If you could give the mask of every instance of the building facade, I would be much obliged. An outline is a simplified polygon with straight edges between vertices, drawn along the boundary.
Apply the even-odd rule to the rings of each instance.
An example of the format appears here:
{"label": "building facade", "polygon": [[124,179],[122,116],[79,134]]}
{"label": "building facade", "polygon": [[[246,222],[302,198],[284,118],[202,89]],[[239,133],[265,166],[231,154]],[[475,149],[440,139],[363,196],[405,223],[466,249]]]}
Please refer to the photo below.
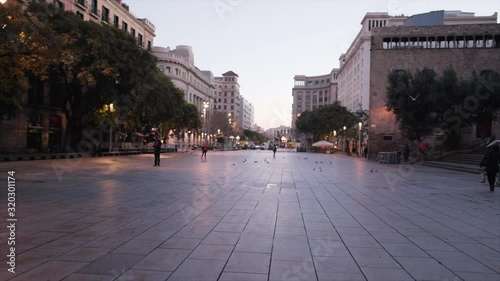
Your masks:
{"label": "building facade", "polygon": [[45,2],[52,4],[65,10],[74,13],[82,19],[113,26],[129,33],[137,40],[137,44],[148,50],[152,50],[155,34],[155,25],[145,18],[137,18],[131,13],[127,4],[122,2],[122,0],[48,0]]}
{"label": "building facade", "polygon": [[370,78],[372,69],[377,69],[371,66],[371,38],[373,30],[393,26],[415,26],[453,25],[474,24],[495,24],[497,21],[497,13],[490,16],[475,16],[474,13],[470,13],[459,11],[435,11],[427,13],[420,14],[409,17],[403,16],[390,16],[387,12],[375,13],[367,13],[361,22],[361,29],[346,52],[339,57],[338,84],[338,101],[349,110],[353,112],[359,110],[368,110],[370,97]]}
{"label": "building facade", "polygon": [[266,134],[267,136],[271,141],[272,142],[280,147],[287,147],[288,142],[293,141],[292,128],[287,126],[281,126],[277,127],[266,130]]}
{"label": "building facade", "polygon": [[346,53],[342,54],[339,59],[338,82],[338,101],[349,110],[353,112],[360,110],[369,110],[369,104],[370,52],[370,40],[372,31],[374,28],[387,26],[402,25],[404,21],[405,17],[400,16],[394,17],[389,16],[388,13],[383,12],[381,13],[367,13],[361,22],[361,29],[348,49]]}
{"label": "building facade", "polygon": [[[368,148],[369,153],[373,155],[381,151],[401,151],[405,141],[401,135],[393,114],[385,110],[385,100],[388,74],[393,71],[408,70],[413,72],[418,69],[429,68],[439,75],[448,67],[453,67],[458,77],[469,78],[473,71],[479,74],[491,71],[500,72],[500,65],[497,59],[491,58],[500,58],[500,24],[464,24],[460,25],[443,25],[412,27],[414,26],[401,26],[373,29],[371,44],[370,95],[370,113],[368,123],[368,133],[369,137]],[[461,134],[464,143],[490,135],[500,136],[500,125],[498,119],[462,129]],[[457,112],[456,118],[460,118]],[[435,136],[439,141],[439,136]]]}
{"label": "building facade", "polygon": [[254,117],[254,106],[247,100],[243,97],[241,98],[240,111],[240,118],[239,116],[240,124],[240,128],[243,130],[252,130],[252,128]]}
{"label": "building facade", "polygon": [[206,117],[210,116],[215,104],[214,99],[215,89],[214,84],[215,80],[211,71],[202,71],[197,68],[194,63],[194,55],[191,46],[181,45],[172,50],[168,47],[153,47],[152,53],[157,59],[157,65],[162,72],[171,79],[173,83],[176,87],[184,92],[184,97],[187,102],[195,105],[200,113],[205,111]]}
{"label": "building facade", "polygon": [[320,107],[334,103],[337,99],[337,82],[338,74],[337,76],[338,69],[333,69],[330,74],[318,76],[312,76],[296,75],[294,78],[294,87],[292,90],[293,101],[292,108],[292,128],[295,129],[295,122],[302,112],[308,111],[312,111]]}
{"label": "building facade", "polygon": [[214,85],[214,110],[224,113],[228,115],[228,119],[231,119],[231,127],[230,131],[239,131],[239,129],[243,127],[243,122],[240,118],[241,114],[241,109],[242,97],[240,94],[240,86],[238,82],[239,76],[232,71],[228,71],[221,76],[223,77],[215,77],[213,85]]}

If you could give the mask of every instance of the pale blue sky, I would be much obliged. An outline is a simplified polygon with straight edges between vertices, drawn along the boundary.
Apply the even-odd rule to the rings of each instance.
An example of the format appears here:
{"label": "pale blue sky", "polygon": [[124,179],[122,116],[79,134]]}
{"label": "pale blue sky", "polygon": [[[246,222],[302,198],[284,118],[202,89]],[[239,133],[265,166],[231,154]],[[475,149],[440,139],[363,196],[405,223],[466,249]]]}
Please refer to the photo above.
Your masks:
{"label": "pale blue sky", "polygon": [[174,48],[178,45],[189,45],[193,47],[196,66],[202,70],[211,70],[216,77],[229,70],[239,74],[240,93],[255,106],[255,123],[264,128],[268,128],[291,125],[291,116],[293,77],[297,75],[323,75],[338,67],[338,58],[350,45],[360,29],[360,23],[366,12],[387,12],[391,15],[412,15],[437,10],[461,10],[465,12],[475,12],[476,16],[486,16],[500,11],[500,0],[463,1],[441,0],[428,1],[422,0],[352,0],[348,1],[336,0],[143,0],[122,0],[130,6],[130,11],[139,18],[148,18],[156,27],[156,37],[153,45]]}

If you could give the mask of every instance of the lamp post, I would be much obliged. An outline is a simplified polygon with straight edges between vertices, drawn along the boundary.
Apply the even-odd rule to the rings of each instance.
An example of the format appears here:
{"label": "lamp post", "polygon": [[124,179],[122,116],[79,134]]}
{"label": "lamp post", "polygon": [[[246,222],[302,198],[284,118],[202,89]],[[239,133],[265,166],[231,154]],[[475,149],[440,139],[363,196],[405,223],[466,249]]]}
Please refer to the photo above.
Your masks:
{"label": "lamp post", "polygon": [[112,126],[113,124],[112,119],[112,115],[111,115],[114,111],[113,103],[110,103],[108,107],[109,112],[110,116],[110,125],[109,136],[110,134],[109,141],[109,152],[112,152]]}
{"label": "lamp post", "polygon": [[232,124],[231,119],[231,113],[228,113],[228,133],[227,131],[228,137],[228,143],[229,141],[230,132],[231,122]]}
{"label": "lamp post", "polygon": [[345,140],[346,126],[343,126],[343,130],[342,143],[342,148],[344,151],[344,153],[346,153]]}
{"label": "lamp post", "polygon": [[207,108],[209,107],[209,103],[208,101],[204,101],[203,104],[203,127],[206,132],[206,120]]}
{"label": "lamp post", "polygon": [[363,126],[362,122],[359,122],[358,125],[359,126],[358,135],[359,139],[358,137],[358,155],[361,155],[361,136],[362,124]]}
{"label": "lamp post", "polygon": [[337,132],[335,129],[333,132],[334,139],[335,149],[337,149]]}

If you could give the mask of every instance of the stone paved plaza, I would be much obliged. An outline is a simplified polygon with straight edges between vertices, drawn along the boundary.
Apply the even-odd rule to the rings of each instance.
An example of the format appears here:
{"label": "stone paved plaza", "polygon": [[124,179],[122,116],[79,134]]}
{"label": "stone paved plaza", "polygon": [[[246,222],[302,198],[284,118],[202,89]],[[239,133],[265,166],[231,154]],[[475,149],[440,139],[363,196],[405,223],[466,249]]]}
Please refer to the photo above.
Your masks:
{"label": "stone paved plaza", "polygon": [[[500,281],[500,189],[490,193],[487,184],[480,184],[478,175],[415,165],[387,165],[346,156],[278,151],[274,160],[271,151],[208,151],[207,161],[200,161],[200,151],[192,153],[162,154],[161,167],[153,167],[153,155],[9,162],[0,164],[4,177],[0,195],[2,209],[0,280],[27,281],[63,280],[68,281],[108,281],[115,280],[178,281],[201,280],[205,281],[324,280],[355,280]],[[15,274],[8,272],[7,256],[10,252],[7,239],[11,233],[7,227],[7,171],[15,171],[16,187]]]}

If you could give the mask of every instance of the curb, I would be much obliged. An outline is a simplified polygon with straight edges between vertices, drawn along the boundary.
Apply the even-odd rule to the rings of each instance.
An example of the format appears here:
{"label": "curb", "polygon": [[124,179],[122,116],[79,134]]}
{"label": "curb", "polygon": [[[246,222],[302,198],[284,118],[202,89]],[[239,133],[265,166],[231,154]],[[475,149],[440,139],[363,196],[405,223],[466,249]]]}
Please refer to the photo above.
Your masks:
{"label": "curb", "polygon": [[[77,153],[55,154],[26,155],[0,155],[0,162],[26,161],[37,160],[45,160],[64,159],[68,159],[86,157],[97,157],[120,156],[124,156],[146,154],[153,154],[153,151],[145,150],[147,151],[129,151],[107,152],[102,152],[96,155],[94,155],[87,153],[83,154]],[[172,153],[177,152],[174,150],[162,150],[161,153]]]}
{"label": "curb", "polygon": [[79,154],[75,153],[76,154],[70,154],[50,155],[51,154],[46,155],[18,156],[12,155],[14,156],[2,156],[0,160],[0,162],[20,161],[41,160],[62,159],[77,158],[81,158],[83,154]]}

